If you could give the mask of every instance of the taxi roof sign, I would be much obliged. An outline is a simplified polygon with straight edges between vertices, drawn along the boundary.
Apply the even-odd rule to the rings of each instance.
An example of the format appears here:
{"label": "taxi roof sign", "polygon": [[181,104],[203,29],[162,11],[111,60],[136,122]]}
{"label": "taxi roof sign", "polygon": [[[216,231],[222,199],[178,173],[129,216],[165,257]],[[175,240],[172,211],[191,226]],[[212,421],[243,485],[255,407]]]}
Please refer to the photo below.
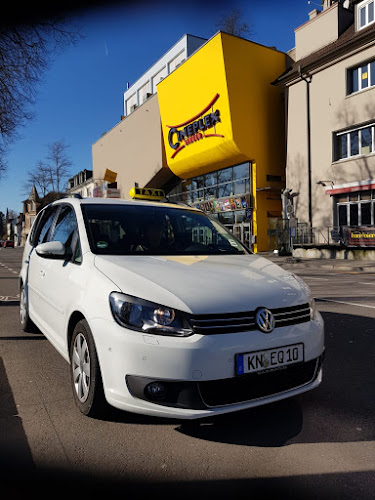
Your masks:
{"label": "taxi roof sign", "polygon": [[129,192],[129,195],[134,199],[139,199],[148,200],[159,201],[165,198],[165,194],[163,190],[162,189],[146,188],[133,187]]}

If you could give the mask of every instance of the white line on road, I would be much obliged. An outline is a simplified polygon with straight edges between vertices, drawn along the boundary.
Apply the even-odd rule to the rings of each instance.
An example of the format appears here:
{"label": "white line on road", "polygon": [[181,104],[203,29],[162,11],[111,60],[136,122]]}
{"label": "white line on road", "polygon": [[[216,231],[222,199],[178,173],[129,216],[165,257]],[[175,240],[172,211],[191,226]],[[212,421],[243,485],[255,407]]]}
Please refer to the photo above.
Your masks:
{"label": "white line on road", "polygon": [[370,285],[374,285],[375,287],[375,282],[359,282],[359,284]]}
{"label": "white line on road", "polygon": [[320,301],[325,301],[342,304],[366,308],[375,309],[375,306],[361,304],[348,302],[344,301],[340,301],[331,299],[328,299],[316,297],[315,300]]}
{"label": "white line on road", "polygon": [[310,276],[306,276],[303,278],[308,279],[323,280],[327,281],[331,280],[328,278],[314,277]]}

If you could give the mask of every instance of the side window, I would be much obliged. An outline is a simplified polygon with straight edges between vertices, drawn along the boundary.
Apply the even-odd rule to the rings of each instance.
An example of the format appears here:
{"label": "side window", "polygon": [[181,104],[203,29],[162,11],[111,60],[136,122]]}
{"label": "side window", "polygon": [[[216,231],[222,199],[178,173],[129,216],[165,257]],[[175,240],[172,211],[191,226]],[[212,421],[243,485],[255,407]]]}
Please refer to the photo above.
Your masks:
{"label": "side window", "polygon": [[73,258],[73,262],[76,264],[81,264],[82,262],[82,254],[81,247],[79,239],[78,238],[74,253]]}
{"label": "side window", "polygon": [[33,245],[37,245],[48,241],[51,229],[56,212],[56,208],[47,209],[42,213],[40,221],[36,227],[35,234],[33,237]]}
{"label": "side window", "polygon": [[77,227],[76,217],[72,208],[68,206],[63,206],[58,216],[53,232],[52,236],[51,241],[61,241],[65,245],[71,245],[74,233]]}

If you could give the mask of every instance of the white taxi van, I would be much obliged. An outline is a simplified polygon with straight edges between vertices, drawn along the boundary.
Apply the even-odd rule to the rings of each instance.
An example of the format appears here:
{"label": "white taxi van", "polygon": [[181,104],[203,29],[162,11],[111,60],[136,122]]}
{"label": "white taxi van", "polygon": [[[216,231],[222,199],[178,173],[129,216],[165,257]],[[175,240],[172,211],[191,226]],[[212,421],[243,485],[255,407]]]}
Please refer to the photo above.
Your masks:
{"label": "white taxi van", "polygon": [[47,206],[38,215],[24,249],[20,281],[20,320],[24,331],[36,326],[70,364],[72,390],[76,404],[83,414],[90,416],[102,414],[108,404],[125,411],[164,417],[194,419],[246,409],[297,395],[317,387],[321,382],[324,351],[324,325],[307,285],[297,276],[253,253],[221,225],[200,210],[170,203],[133,200],[64,198]]}

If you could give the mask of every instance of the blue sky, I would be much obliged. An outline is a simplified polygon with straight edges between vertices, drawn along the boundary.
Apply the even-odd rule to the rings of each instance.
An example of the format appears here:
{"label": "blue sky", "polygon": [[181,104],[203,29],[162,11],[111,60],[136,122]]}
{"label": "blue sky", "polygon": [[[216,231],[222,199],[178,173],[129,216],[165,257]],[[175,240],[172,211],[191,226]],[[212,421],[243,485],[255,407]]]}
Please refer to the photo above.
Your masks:
{"label": "blue sky", "polygon": [[83,169],[92,169],[92,144],[118,123],[123,112],[123,95],[127,82],[131,85],[174,44],[186,33],[209,39],[217,31],[216,23],[232,6],[241,9],[244,21],[251,25],[252,31],[251,40],[267,46],[274,46],[284,53],[294,47],[294,29],[308,20],[308,12],[320,4],[318,0],[309,5],[307,0],[234,0],[230,2],[192,0],[188,3],[175,1],[153,2],[140,1],[133,3],[118,4],[105,8],[82,11],[75,19],[85,38],[56,56],[39,89],[37,101],[34,110],[36,117],[19,130],[20,139],[12,144],[7,158],[8,166],[7,174],[0,181],[0,210],[5,214],[7,207],[18,213],[23,210],[22,200],[26,198],[24,185],[27,174],[40,160],[44,160],[50,143],[62,140],[68,145],[68,154],[73,164],[72,175]]}

